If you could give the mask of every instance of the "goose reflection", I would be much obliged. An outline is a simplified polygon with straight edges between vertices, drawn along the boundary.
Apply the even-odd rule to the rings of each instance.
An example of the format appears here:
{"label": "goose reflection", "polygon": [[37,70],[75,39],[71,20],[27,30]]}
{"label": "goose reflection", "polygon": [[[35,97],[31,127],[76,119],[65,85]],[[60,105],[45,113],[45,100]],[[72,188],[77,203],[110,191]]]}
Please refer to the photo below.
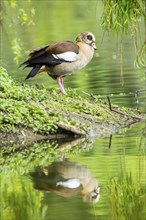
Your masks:
{"label": "goose reflection", "polygon": [[78,163],[65,160],[66,161],[62,161],[54,162],[50,165],[46,167],[36,167],[34,172],[30,172],[34,186],[35,189],[43,191],[52,192],[64,197],[72,197],[78,195],[76,194],[81,194],[84,202],[98,203],[100,196],[99,191],[100,193],[100,188],[96,180],[92,175],[90,171],[84,166]]}

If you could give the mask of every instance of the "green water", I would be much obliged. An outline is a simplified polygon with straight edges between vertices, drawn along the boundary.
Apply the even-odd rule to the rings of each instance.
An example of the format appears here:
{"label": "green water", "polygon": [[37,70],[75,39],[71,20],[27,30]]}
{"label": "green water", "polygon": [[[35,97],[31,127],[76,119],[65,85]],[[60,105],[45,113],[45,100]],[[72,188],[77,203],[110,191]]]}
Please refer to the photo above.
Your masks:
{"label": "green water", "polygon": [[[146,127],[145,122],[143,122],[121,131],[111,137],[106,137],[94,140],[90,140],[81,144],[78,150],[75,144],[81,140],[71,141],[65,140],[60,144],[56,140],[45,142],[36,143],[32,146],[3,146],[0,150],[1,172],[0,176],[1,182],[1,220],[39,220],[43,219],[54,220],[84,220],[96,219],[109,220],[113,219],[120,220],[128,220],[133,219],[140,220],[144,220],[146,215],[146,169],[145,146]],[[111,102],[122,106],[136,108],[144,112],[145,110],[145,92],[143,91],[138,94],[138,100],[135,99],[135,91],[145,89],[145,79],[143,76],[142,70],[135,67],[134,62],[137,54],[132,41],[130,35],[123,36],[112,33],[108,34],[103,31],[100,24],[100,19],[103,7],[101,1],[45,1],[33,1],[33,6],[36,11],[35,22],[35,26],[21,26],[13,19],[13,27],[9,26],[10,21],[16,9],[10,13],[6,7],[8,19],[5,26],[2,30],[2,59],[5,63],[8,70],[11,74],[12,78],[22,82],[28,73],[28,70],[20,70],[17,65],[13,62],[14,55],[11,49],[12,41],[15,37],[20,38],[22,48],[20,62],[25,60],[29,51],[40,46],[65,39],[69,39],[74,40],[79,33],[85,31],[90,31],[94,33],[96,37],[97,50],[93,59],[87,67],[80,71],[64,79],[65,88],[69,87],[76,89],[82,94],[82,91],[96,95],[106,100],[106,96],[111,94]],[[100,198],[98,202],[94,204],[90,202],[84,202],[81,188],[73,197],[69,190],[65,195],[57,193],[54,188],[49,186],[48,182],[52,181],[45,172],[49,172],[50,166],[56,162],[60,161],[63,152],[65,152],[65,157],[74,170],[75,176],[83,176],[82,169],[87,169],[88,171],[97,182],[100,187]],[[42,74],[26,82],[31,85],[38,83],[52,88],[57,87],[57,83],[47,76],[47,74]],[[144,37],[143,21],[139,20],[140,31],[137,37],[137,44],[139,49]],[[36,171],[36,176],[40,175],[39,180],[33,180],[31,173]],[[23,1],[23,7],[26,9],[30,7],[27,1]],[[46,176],[45,182],[42,174],[36,170],[43,170]],[[66,165],[66,169],[70,171],[70,167]],[[75,169],[78,165],[81,169]],[[122,38],[122,47],[120,43]]]}
{"label": "green water", "polygon": [[[1,161],[3,165],[1,169],[1,219],[51,219],[55,220],[60,219],[88,219],[145,219],[146,209],[145,210],[146,187],[146,172],[145,168],[146,163],[145,152],[145,123],[140,123],[121,133],[113,135],[111,140],[109,137],[97,139],[92,143],[88,143],[85,149],[83,145],[77,150],[71,142],[65,145],[61,144],[56,145],[50,142],[45,142],[24,148],[16,147],[10,152],[8,147],[1,147]],[[88,201],[84,201],[81,189],[72,194],[72,189],[60,193],[55,187],[54,179],[60,180],[61,164],[65,164],[62,172],[68,176],[72,173],[72,178],[81,178],[83,175],[84,182],[87,178],[85,173],[86,169],[97,182],[100,188],[100,200],[95,204]],[[51,171],[51,166],[55,163],[59,163],[58,173],[53,169],[54,176],[48,175]],[[66,152],[64,161],[68,160],[68,163],[60,162],[62,152]],[[70,153],[70,149],[72,144],[72,150]]]}

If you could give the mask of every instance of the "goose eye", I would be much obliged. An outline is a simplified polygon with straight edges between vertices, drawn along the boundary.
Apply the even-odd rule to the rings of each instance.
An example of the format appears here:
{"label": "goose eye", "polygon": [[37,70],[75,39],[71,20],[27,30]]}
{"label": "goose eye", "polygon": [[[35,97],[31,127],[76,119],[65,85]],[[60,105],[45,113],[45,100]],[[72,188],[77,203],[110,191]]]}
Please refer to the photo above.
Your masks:
{"label": "goose eye", "polygon": [[93,37],[92,39],[92,35],[87,35],[87,39],[91,41],[92,41]]}

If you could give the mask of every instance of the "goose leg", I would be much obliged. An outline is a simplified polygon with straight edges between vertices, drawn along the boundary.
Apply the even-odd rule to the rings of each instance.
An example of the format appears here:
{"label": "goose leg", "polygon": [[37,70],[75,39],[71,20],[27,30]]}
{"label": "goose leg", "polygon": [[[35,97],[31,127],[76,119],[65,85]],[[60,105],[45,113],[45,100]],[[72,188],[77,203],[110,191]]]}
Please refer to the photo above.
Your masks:
{"label": "goose leg", "polygon": [[59,86],[60,90],[61,93],[66,94],[63,84],[63,80],[62,80],[61,76],[58,76],[56,79]]}

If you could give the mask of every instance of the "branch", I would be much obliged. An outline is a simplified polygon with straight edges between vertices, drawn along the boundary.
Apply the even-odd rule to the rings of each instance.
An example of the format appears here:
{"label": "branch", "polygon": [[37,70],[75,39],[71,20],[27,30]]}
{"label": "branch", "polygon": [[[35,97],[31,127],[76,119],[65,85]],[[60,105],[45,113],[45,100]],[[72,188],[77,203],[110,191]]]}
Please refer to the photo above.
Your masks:
{"label": "branch", "polygon": [[109,105],[109,109],[112,111],[117,113],[128,117],[128,118],[132,118],[138,120],[142,120],[140,117],[131,115],[127,113],[123,112],[122,112],[118,110],[113,109],[111,103],[110,98],[111,97],[107,96],[108,103]]}

